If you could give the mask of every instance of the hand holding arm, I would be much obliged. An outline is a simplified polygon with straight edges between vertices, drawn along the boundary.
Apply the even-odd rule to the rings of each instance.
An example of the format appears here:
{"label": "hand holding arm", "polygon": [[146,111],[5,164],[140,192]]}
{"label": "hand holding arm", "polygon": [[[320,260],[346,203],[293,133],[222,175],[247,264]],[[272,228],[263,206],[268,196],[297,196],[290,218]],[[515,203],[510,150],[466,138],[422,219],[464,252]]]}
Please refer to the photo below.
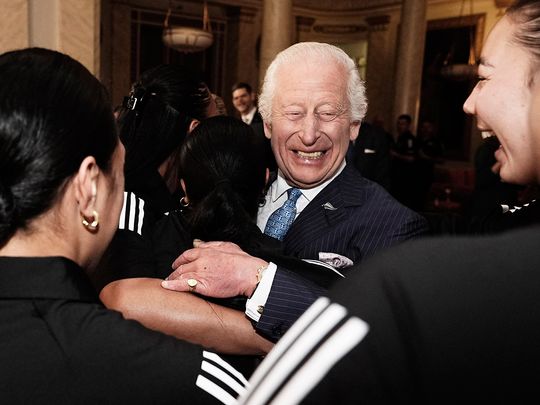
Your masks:
{"label": "hand holding arm", "polygon": [[[201,242],[195,244],[195,248],[186,251],[173,262],[173,271],[166,280],[162,282],[162,287],[175,291],[195,291],[199,294],[219,298],[226,298],[241,295],[250,297],[256,287],[258,279],[258,269],[268,267],[268,262],[247,254],[236,245],[229,242]],[[192,290],[188,284],[189,279],[197,280],[196,288]]]}

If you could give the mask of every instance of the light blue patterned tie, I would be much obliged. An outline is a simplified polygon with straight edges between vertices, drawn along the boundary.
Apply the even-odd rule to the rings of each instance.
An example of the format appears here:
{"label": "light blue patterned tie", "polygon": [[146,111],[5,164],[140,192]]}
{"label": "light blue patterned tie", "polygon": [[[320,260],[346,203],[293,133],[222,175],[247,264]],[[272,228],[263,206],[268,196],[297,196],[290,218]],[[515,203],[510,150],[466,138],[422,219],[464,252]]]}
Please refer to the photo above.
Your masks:
{"label": "light blue patterned tie", "polygon": [[272,237],[281,241],[285,236],[287,232],[294,220],[296,215],[296,202],[302,194],[300,190],[296,188],[292,188],[288,190],[288,198],[282,206],[274,211],[270,216],[267,222],[264,233]]}

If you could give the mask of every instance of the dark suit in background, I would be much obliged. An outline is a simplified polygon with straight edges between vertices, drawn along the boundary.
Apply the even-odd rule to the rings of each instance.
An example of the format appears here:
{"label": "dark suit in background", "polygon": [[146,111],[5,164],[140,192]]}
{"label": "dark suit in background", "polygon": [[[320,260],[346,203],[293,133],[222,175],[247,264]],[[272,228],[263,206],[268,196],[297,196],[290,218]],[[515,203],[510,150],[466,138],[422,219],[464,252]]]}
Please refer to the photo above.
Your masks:
{"label": "dark suit in background", "polygon": [[277,172],[277,164],[274,155],[272,151],[270,139],[266,138],[264,131],[264,124],[261,116],[257,109],[250,124],[257,136],[262,137],[265,141],[265,157],[267,166],[271,172]]}
{"label": "dark suit in background", "polygon": [[357,139],[351,145],[347,154],[347,161],[358,169],[362,176],[379,184],[389,191],[391,184],[391,159],[390,150],[393,142],[392,136],[381,128],[372,125],[367,122],[362,122]]}

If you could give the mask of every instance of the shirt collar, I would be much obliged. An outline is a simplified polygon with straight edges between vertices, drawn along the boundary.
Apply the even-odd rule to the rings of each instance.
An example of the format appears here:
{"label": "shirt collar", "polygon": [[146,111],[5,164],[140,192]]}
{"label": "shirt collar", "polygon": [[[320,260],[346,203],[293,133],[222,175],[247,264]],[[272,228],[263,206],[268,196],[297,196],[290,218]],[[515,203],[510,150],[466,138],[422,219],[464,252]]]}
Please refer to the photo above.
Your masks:
{"label": "shirt collar", "polygon": [[[346,163],[344,159],[340,167],[332,177],[321,184],[313,188],[307,189],[299,189],[302,191],[302,195],[310,202],[323,189],[339,175],[345,169]],[[278,175],[276,180],[272,188],[271,197],[271,201],[274,202],[279,199],[282,195],[288,191],[291,187],[286,181],[282,175],[281,170],[278,170]]]}
{"label": "shirt collar", "polygon": [[243,115],[242,116],[242,120],[247,123],[250,124],[251,124],[252,121],[254,116],[257,109],[254,105],[252,108],[247,114]]}

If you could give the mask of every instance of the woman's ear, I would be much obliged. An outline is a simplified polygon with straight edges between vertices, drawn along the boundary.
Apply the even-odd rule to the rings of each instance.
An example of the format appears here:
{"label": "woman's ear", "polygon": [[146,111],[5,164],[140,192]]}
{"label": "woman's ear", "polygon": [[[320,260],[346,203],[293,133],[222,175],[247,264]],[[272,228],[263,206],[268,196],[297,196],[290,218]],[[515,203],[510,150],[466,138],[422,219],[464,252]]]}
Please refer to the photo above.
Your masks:
{"label": "woman's ear", "polygon": [[190,133],[199,125],[200,121],[196,119],[193,119],[190,124],[188,130],[188,134]]}
{"label": "woman's ear", "polygon": [[79,205],[80,214],[84,217],[91,217],[94,213],[96,209],[97,185],[100,170],[93,156],[87,156],[82,162],[76,175],[74,180],[75,192],[75,196]]}
{"label": "woman's ear", "polygon": [[183,179],[181,178],[180,180],[180,184],[183,191],[187,198],[187,195],[185,183]]}

